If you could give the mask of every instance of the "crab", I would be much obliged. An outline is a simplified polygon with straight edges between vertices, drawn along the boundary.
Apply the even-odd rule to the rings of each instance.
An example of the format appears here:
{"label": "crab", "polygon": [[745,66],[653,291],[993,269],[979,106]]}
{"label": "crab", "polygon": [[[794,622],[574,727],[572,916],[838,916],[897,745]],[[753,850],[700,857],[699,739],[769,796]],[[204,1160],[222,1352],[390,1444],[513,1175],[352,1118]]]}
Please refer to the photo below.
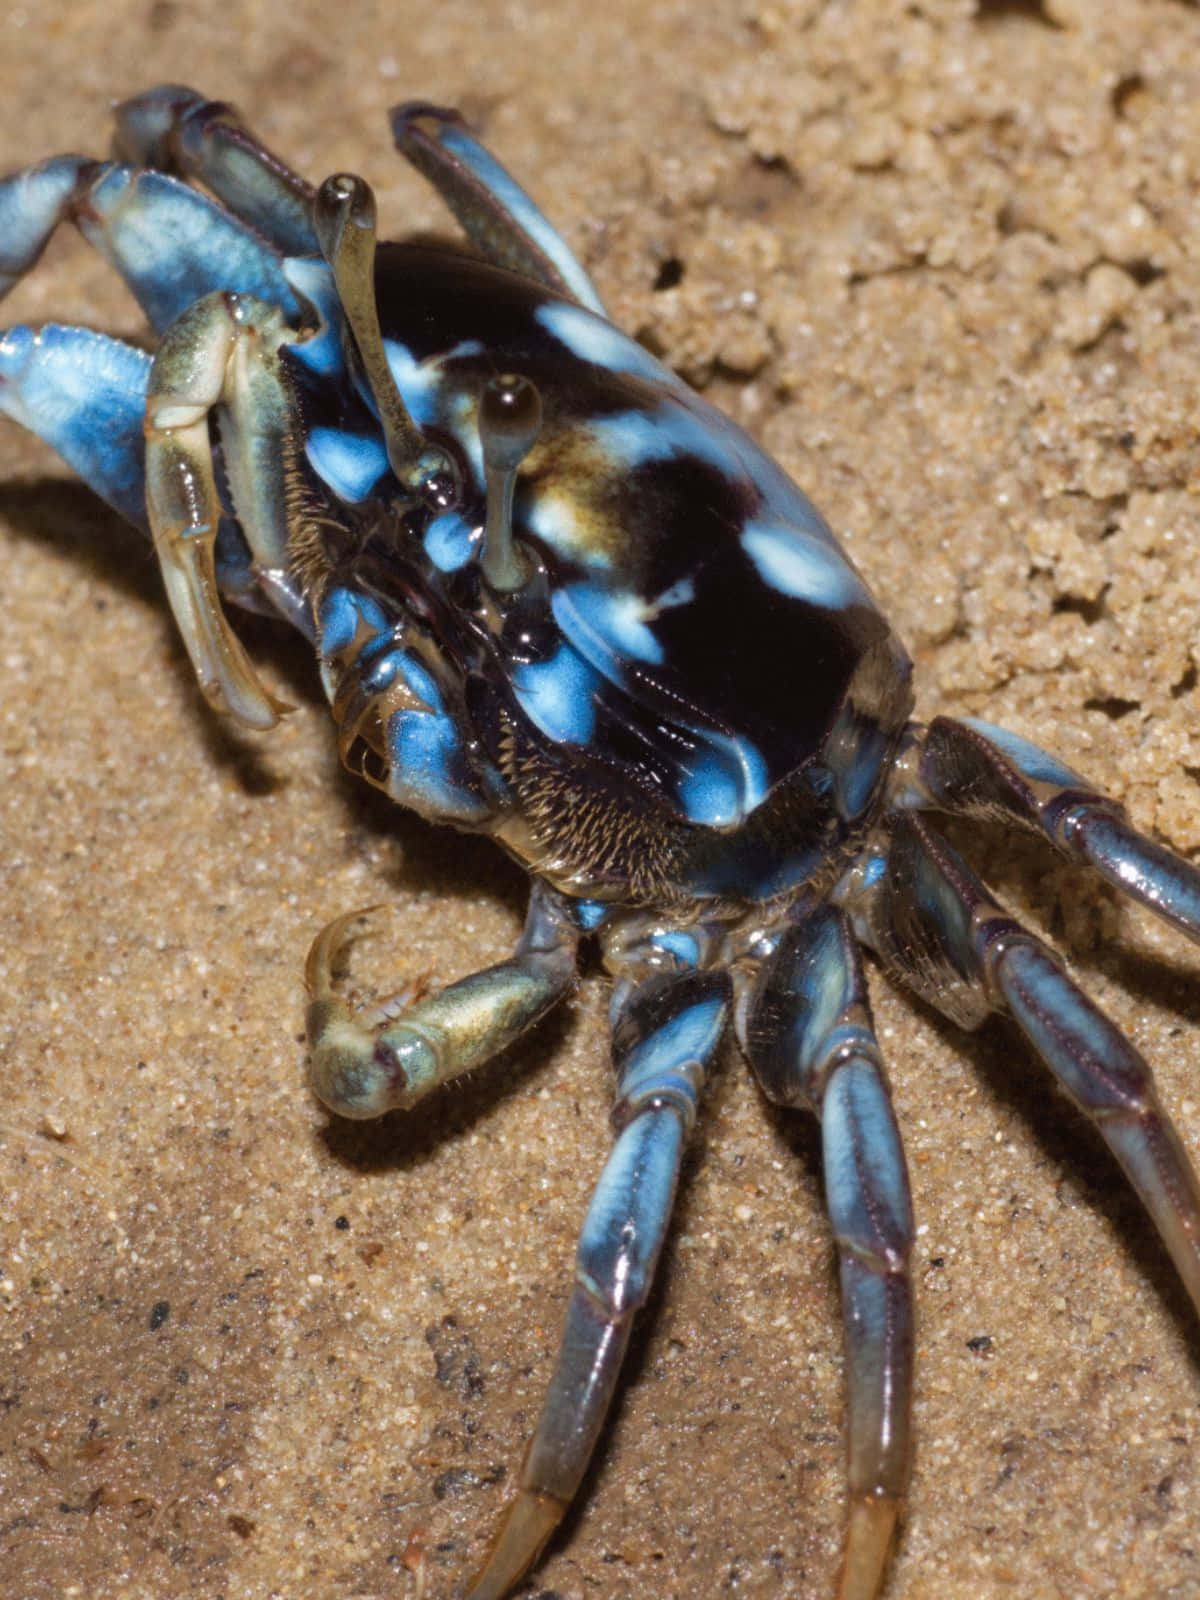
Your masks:
{"label": "crab", "polygon": [[501,1600],[530,1570],[579,1489],[616,1388],[635,1317],[648,1297],[707,1074],[732,1031],[768,1100],[817,1114],[846,1328],[849,1512],[839,1593],[846,1600],[878,1595],[908,1479],[913,1368],[912,1213],[904,1155],[873,1023],[861,951],[964,1029],[1006,1013],[1066,1096],[1093,1121],[1157,1226],[1193,1302],[1200,1308],[1200,1184],[1137,1051],[1072,980],[1059,956],[1002,908],[941,830],[938,813],[1029,831],[1200,941],[1200,872],[1133,828],[1116,802],[1028,740],[974,719],[912,720],[911,663],[860,575],[810,501],[751,440],[609,321],[587,273],[533,202],[451,111],[410,103],[392,113],[397,147],[435,185],[476,249],[377,242],[374,197],[362,178],[338,173],[314,189],[261,144],[230,107],[166,85],[118,106],[116,161],[60,156],[0,181],[0,294],[31,268],[59,222],[71,220],[129,284],[159,338],[155,355],[79,326],[12,327],[0,339],[0,409],[49,443],[113,508],[153,539],[171,608],[206,700],[241,726],[265,732],[284,714],[229,625],[227,605],[284,618],[312,644],[346,766],[425,818],[493,836],[531,875],[525,928],[511,958],[429,994],[407,990],[369,1009],[349,1002],[335,974],[358,913],[336,919],[313,942],[306,969],[312,1088],[333,1114],[358,1120],[409,1107],[506,1048],[572,991],[581,941],[592,941],[612,979],[613,1146],[583,1224],[559,1355],[516,1489],[466,1600]]}

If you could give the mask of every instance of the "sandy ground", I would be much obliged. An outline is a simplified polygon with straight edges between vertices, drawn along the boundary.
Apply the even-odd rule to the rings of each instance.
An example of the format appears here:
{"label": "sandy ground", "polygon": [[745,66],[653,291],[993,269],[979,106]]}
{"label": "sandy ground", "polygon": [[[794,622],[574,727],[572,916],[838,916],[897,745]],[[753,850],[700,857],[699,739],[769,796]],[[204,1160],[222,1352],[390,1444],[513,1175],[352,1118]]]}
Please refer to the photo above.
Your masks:
{"label": "sandy ground", "polygon": [[[246,631],[264,673],[298,709],[272,737],[247,740],[216,724],[195,691],[148,553],[38,446],[0,429],[0,751],[0,1250],[0,1586],[7,1597],[449,1600],[494,1525],[538,1402],[562,1315],[573,1236],[607,1144],[603,982],[595,978],[524,1050],[426,1112],[363,1131],[331,1125],[305,1089],[300,970],[309,939],[336,912],[385,898],[397,906],[396,934],[363,952],[380,975],[459,974],[502,957],[522,917],[522,880],[490,847],[418,825],[342,777],[305,650],[266,624]],[[825,509],[916,653],[921,709],[978,713],[1051,743],[1124,799],[1138,823],[1188,854],[1200,850],[1196,674],[1200,338],[1200,11],[1172,0],[925,0],[921,3],[500,3],[182,6],[171,0],[83,0],[0,11],[0,167],[107,143],[107,102],[165,78],[236,100],[294,165],[369,173],[391,232],[443,225],[435,200],[389,151],[384,110],[413,96],[463,106],[564,228],[616,314],[773,449]],[[918,1457],[888,1598],[1200,1595],[1196,1323],[1158,1245],[1096,1138],[1060,1103],[1002,1026],[967,1040],[876,980],[877,1012],[910,1154],[919,1227]],[[542,1599],[832,1595],[843,1519],[841,1337],[812,1129],[768,1113],[731,1056],[700,1130],[661,1287],[584,1502],[535,1576]],[[1191,1150],[1200,1153],[1200,1011],[1194,954],[1086,879],[992,833],[978,856],[1005,894],[1062,941],[1080,973],[1147,1053]],[[74,234],[57,239],[5,320],[78,320],[136,336],[137,309]]]}

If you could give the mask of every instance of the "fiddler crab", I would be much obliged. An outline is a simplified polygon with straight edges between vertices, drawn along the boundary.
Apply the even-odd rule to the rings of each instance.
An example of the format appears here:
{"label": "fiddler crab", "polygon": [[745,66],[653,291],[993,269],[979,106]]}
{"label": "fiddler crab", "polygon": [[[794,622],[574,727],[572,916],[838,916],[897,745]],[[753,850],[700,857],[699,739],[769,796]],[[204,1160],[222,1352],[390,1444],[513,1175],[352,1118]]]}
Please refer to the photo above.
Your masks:
{"label": "fiddler crab", "polygon": [[531,873],[528,919],[511,959],[409,1001],[356,1010],[332,977],[354,916],[326,927],[309,953],[307,1026],[314,1091],[338,1117],[367,1118],[407,1107],[503,1050],[573,989],[580,940],[593,939],[612,978],[613,1145],[583,1225],[557,1365],[510,1504],[466,1600],[500,1600],[533,1565],[578,1490],[612,1399],[636,1312],[647,1300],[705,1079],[731,1027],[767,1099],[817,1114],[846,1330],[849,1513],[840,1595],[865,1600],[878,1594],[908,1475],[913,1358],[912,1217],[905,1160],[873,1025],[859,947],[943,1015],[972,1030],[994,1011],[1008,1016],[1070,1100],[1091,1118],[1156,1224],[1193,1301],[1200,1305],[1200,1185],[1137,1050],[1074,983],[1058,956],[999,905],[933,820],[941,812],[1032,831],[1195,939],[1200,939],[1200,872],[1132,829],[1119,805],[1027,740],[971,718],[912,722],[911,661],[819,513],[772,459],[608,319],[587,274],[537,207],[451,111],[410,103],[391,118],[397,147],[436,188],[476,248],[378,242],[371,188],[342,173],[313,188],[258,142],[229,107],[166,85],[119,106],[114,162],[62,155],[0,181],[0,293],[31,268],[58,223],[69,219],[127,282],[159,337],[156,355],[76,326],[12,327],[0,339],[0,409],[48,442],[114,509],[151,536],[178,626],[207,701],[246,729],[268,730],[282,714],[227,620],[228,604],[285,618],[313,645],[346,765],[424,817],[492,836]]}

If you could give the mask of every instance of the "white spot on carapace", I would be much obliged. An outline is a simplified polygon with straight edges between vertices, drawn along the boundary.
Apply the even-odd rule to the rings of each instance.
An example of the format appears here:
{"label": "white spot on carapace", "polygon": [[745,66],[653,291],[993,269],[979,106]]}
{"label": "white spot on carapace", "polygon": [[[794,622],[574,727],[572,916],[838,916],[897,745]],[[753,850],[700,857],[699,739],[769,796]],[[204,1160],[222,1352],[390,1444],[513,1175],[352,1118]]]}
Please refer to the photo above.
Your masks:
{"label": "white spot on carapace", "polygon": [[638,376],[654,383],[674,387],[679,381],[642,347],[604,319],[578,306],[560,302],[552,302],[539,307],[535,314],[537,321],[579,359],[615,371]]}
{"label": "white spot on carapace", "polygon": [[870,599],[861,581],[833,544],[788,524],[753,522],[744,527],[741,537],[743,548],[765,583],[784,594],[827,609],[840,609],[856,603],[870,605]]}

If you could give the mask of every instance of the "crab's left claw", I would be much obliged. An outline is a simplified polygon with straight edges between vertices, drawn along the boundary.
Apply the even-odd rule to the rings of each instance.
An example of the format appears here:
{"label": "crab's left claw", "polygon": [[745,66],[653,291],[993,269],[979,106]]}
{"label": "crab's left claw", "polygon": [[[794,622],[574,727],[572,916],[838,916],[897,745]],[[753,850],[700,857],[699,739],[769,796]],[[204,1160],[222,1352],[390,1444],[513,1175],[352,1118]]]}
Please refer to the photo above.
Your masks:
{"label": "crab's left claw", "polygon": [[464,978],[426,999],[385,1003],[372,1014],[357,1013],[335,990],[332,970],[352,924],[370,913],[355,912],[335,919],[317,937],[309,953],[305,974],[310,996],[307,1019],[312,1085],[319,1098],[337,1115],[355,1120],[377,1117],[392,1109],[408,1109],[436,1088],[494,1056],[535,1023],[569,990],[575,979],[578,932],[557,895],[540,884],[533,892],[522,937],[511,959]]}

